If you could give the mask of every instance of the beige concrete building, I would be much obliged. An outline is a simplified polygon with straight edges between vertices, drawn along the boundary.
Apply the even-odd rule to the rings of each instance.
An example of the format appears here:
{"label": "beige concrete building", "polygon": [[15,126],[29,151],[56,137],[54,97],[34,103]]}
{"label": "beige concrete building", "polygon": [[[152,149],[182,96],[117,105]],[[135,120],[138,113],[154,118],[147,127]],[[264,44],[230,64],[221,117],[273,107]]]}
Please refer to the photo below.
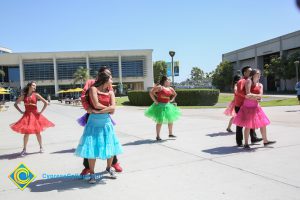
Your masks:
{"label": "beige concrete building", "polygon": [[[222,55],[222,60],[230,61],[233,65],[235,70],[240,70],[243,66],[249,65],[254,68],[260,68],[263,72],[263,65],[270,63],[271,56],[278,55],[278,56],[289,55],[297,51],[300,51],[300,30],[295,32],[291,33],[275,38],[256,44],[240,49],[230,52],[226,53]],[[276,84],[275,77],[269,76],[271,77],[263,77],[264,89],[269,91],[284,90],[284,85],[283,80]],[[287,81],[287,90],[294,90],[294,86],[296,82],[296,79],[292,79]],[[295,73],[296,75],[296,68]]]}
{"label": "beige concrete building", "polygon": [[[55,52],[20,53],[13,53],[7,50],[0,54],[0,66],[7,74],[2,82],[2,87],[22,88],[30,81],[36,81],[38,86],[38,91],[43,94],[49,94],[54,95],[61,89],[71,88],[74,80],[73,77],[74,72],[81,66],[89,69],[90,76],[94,77],[100,67],[106,65],[111,69],[113,77],[114,84],[121,84],[127,88],[133,90],[147,90],[148,88],[153,86],[153,77],[152,54],[153,50],[149,49],[141,50],[118,50],[96,51],[77,51]],[[77,83],[78,87],[84,83]]]}

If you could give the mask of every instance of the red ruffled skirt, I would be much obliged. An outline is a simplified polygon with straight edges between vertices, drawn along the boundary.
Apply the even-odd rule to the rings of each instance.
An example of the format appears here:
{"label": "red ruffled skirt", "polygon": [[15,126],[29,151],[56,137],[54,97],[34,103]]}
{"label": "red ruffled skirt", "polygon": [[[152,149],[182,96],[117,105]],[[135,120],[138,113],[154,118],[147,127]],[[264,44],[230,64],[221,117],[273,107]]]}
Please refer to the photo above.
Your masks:
{"label": "red ruffled skirt", "polygon": [[38,113],[37,110],[31,110],[29,111],[25,111],[25,112],[21,119],[17,121],[17,122],[10,125],[11,129],[15,131],[16,132],[23,134],[36,134],[41,132],[50,127],[54,127],[55,125],[41,114]]}

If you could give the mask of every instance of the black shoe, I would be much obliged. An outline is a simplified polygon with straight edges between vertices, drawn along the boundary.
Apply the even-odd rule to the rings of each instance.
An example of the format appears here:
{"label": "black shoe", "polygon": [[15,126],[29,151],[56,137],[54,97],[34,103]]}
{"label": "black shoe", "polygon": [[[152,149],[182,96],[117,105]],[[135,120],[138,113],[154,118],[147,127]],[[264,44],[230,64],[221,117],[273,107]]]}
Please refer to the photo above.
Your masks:
{"label": "black shoe", "polygon": [[266,143],[264,143],[264,146],[266,146],[276,143],[276,141],[269,141]]}
{"label": "black shoe", "polygon": [[172,134],[168,136],[170,137],[168,138],[176,138],[176,136]]}
{"label": "black shoe", "polygon": [[163,140],[159,137],[156,137],[157,142],[158,141],[159,141]]}
{"label": "black shoe", "polygon": [[252,142],[250,143],[254,144],[259,142],[263,140],[262,138],[256,138],[250,141]]}
{"label": "black shoe", "polygon": [[229,128],[227,128],[226,131],[232,133],[233,131]]}
{"label": "black shoe", "polygon": [[244,145],[241,143],[237,143],[237,147],[242,147]]}
{"label": "black shoe", "polygon": [[251,149],[249,145],[247,144],[245,144],[244,147],[244,149]]}

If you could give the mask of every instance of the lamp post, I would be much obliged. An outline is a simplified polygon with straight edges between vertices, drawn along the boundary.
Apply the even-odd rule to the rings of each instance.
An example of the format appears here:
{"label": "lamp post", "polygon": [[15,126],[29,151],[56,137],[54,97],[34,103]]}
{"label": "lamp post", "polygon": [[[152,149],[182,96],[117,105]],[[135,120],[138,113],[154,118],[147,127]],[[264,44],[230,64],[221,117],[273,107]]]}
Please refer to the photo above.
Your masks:
{"label": "lamp post", "polygon": [[174,88],[174,65],[173,58],[175,55],[175,51],[169,51],[169,55],[170,55],[172,60],[171,64],[172,76],[172,85]]}
{"label": "lamp post", "polygon": [[299,80],[298,79],[298,73],[299,61],[295,61],[294,63],[296,68],[296,76],[297,84]]}

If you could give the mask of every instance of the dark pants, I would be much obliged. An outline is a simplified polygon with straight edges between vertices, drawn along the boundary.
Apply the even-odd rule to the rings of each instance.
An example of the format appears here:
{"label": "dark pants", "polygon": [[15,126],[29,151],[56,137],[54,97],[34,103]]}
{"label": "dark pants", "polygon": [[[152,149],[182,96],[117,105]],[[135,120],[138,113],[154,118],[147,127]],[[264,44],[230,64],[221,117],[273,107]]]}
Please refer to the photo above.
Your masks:
{"label": "dark pants", "polygon": [[[84,158],[83,164],[86,169],[89,169],[89,163],[87,158]],[[114,156],[113,159],[112,165],[116,164],[118,161],[116,156]]]}
{"label": "dark pants", "polygon": [[[242,145],[243,141],[242,143],[243,139],[243,127],[237,126],[236,127],[236,141],[237,145]],[[254,142],[257,138],[256,134],[254,129],[250,129],[250,132],[251,142]],[[241,108],[236,106],[235,108],[235,112],[238,113],[240,109]]]}

